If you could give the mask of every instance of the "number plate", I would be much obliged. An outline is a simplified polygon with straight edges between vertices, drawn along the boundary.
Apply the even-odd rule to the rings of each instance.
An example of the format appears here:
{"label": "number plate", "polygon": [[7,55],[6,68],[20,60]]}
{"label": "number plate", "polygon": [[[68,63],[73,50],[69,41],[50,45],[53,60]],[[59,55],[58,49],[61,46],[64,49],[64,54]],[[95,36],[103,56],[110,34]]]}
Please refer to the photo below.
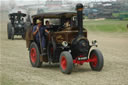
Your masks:
{"label": "number plate", "polygon": [[78,57],[78,60],[87,60],[89,58],[87,57]]}

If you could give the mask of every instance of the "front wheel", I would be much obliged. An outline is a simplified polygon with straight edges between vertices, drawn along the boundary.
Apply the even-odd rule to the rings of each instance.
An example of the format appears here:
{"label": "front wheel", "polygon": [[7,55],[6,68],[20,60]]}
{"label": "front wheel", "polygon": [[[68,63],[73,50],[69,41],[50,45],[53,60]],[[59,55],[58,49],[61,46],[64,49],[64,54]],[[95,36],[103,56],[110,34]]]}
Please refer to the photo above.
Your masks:
{"label": "front wheel", "polygon": [[97,71],[101,71],[103,67],[104,63],[104,61],[102,53],[101,54],[100,50],[96,49],[93,49],[90,53],[90,54],[89,58],[94,61],[90,62],[90,66],[92,70]]}
{"label": "front wheel", "polygon": [[33,67],[40,67],[42,63],[40,60],[40,54],[37,44],[34,42],[32,42],[30,46],[29,55],[30,61]]}
{"label": "front wheel", "polygon": [[72,71],[73,65],[73,61],[72,56],[69,52],[65,51],[61,53],[59,63],[60,61],[60,68],[62,72],[66,74],[70,74]]}

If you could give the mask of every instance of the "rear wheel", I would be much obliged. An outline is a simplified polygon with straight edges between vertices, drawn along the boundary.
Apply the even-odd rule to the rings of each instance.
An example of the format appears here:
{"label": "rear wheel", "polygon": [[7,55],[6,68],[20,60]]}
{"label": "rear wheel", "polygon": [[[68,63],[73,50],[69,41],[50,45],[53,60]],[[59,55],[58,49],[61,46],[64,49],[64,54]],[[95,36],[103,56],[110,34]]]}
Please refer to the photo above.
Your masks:
{"label": "rear wheel", "polygon": [[14,40],[14,27],[11,27],[11,39]]}
{"label": "rear wheel", "polygon": [[30,61],[33,67],[40,67],[42,63],[40,60],[40,54],[37,44],[34,42],[32,42],[30,46],[29,55]]}
{"label": "rear wheel", "polygon": [[94,60],[92,61],[94,62],[90,62],[90,66],[92,70],[97,71],[101,71],[103,67],[104,63],[104,61],[102,53],[101,54],[100,50],[96,49],[93,49],[90,54],[89,58]]}
{"label": "rear wheel", "polygon": [[70,74],[72,71],[73,65],[73,61],[72,56],[69,52],[65,51],[61,53],[59,63],[60,61],[60,68],[62,72],[66,74]]}
{"label": "rear wheel", "polygon": [[8,36],[7,34],[9,40],[10,38],[11,40],[11,30],[12,26],[10,22],[7,24],[7,32]]}

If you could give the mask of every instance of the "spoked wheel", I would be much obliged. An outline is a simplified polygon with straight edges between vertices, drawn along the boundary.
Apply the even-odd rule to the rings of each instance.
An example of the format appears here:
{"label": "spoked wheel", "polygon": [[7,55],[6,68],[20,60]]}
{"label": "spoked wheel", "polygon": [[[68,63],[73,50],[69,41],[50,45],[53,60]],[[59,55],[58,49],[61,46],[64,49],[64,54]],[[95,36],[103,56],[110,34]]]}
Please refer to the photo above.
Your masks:
{"label": "spoked wheel", "polygon": [[60,61],[60,68],[62,72],[66,74],[70,74],[72,71],[73,65],[73,61],[72,56],[69,52],[65,51],[61,53],[59,63]]}
{"label": "spoked wheel", "polygon": [[103,67],[104,63],[104,61],[102,53],[101,54],[100,50],[95,49],[91,51],[89,58],[94,61],[90,62],[90,66],[92,70],[97,71],[101,71]]}
{"label": "spoked wheel", "polygon": [[34,42],[32,42],[30,46],[29,56],[30,60],[31,63],[33,67],[40,67],[42,63],[40,60],[40,54],[37,44]]}

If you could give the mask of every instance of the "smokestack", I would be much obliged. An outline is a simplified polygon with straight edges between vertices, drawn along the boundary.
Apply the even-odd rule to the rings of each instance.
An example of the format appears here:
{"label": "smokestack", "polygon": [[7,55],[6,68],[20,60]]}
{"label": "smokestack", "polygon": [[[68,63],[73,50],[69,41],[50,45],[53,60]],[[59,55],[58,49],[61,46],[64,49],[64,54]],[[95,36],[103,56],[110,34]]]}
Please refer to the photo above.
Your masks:
{"label": "smokestack", "polygon": [[80,3],[76,5],[77,15],[78,27],[79,31],[79,35],[82,35],[83,33],[83,5]]}

